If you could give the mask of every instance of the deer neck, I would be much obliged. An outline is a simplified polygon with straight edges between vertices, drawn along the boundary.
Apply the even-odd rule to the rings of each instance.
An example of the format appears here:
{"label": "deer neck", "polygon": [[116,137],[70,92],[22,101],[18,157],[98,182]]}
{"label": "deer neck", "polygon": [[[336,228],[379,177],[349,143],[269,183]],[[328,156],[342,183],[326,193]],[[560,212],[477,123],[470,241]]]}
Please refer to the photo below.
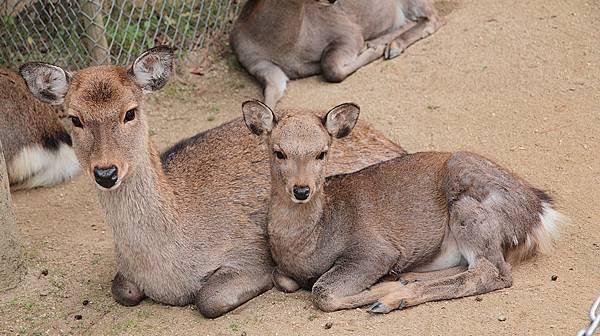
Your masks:
{"label": "deer neck", "polygon": [[122,183],[116,190],[99,192],[99,200],[108,223],[112,228],[117,248],[121,244],[142,247],[151,242],[156,243],[156,238],[168,239],[176,233],[174,229],[177,221],[174,203],[174,195],[162,168],[158,153],[152,144],[148,142],[148,150],[139,164]]}
{"label": "deer neck", "polygon": [[289,249],[295,253],[301,250],[310,251],[316,249],[320,244],[324,234],[327,230],[326,224],[323,217],[325,204],[325,198],[322,190],[315,194],[309,202],[304,204],[297,204],[292,201],[289,194],[285,192],[284,188],[276,185],[277,181],[272,181],[272,192],[270,201],[268,231],[269,237],[272,247],[279,248],[284,250]]}
{"label": "deer neck", "polygon": [[245,19],[251,24],[249,26],[253,36],[268,36],[269,41],[269,45],[279,48],[291,47],[295,44],[301,31],[304,18],[305,5],[303,0],[255,0],[255,6]]}

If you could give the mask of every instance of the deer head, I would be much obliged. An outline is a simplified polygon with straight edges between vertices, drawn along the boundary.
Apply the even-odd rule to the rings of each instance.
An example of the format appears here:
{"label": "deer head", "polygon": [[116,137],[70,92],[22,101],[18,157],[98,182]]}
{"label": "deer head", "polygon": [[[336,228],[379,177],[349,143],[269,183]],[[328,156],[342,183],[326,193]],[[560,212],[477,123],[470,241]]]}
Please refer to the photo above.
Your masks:
{"label": "deer head", "polygon": [[271,160],[272,186],[286,193],[294,203],[308,203],[312,196],[322,190],[322,185],[324,181],[329,148],[333,139],[346,137],[355,126],[359,115],[359,107],[352,103],[341,104],[333,108],[322,118],[312,113],[297,113],[285,115],[278,119],[268,106],[258,101],[246,101],[242,106],[245,123],[253,133],[262,137],[271,152]]}
{"label": "deer head", "polygon": [[41,100],[54,105],[64,103],[64,107],[73,124],[71,133],[74,141],[74,148],[83,169],[87,174],[93,177],[98,187],[104,190],[115,189],[129,176],[135,173],[136,167],[141,164],[147,164],[148,150],[148,127],[142,107],[144,93],[158,90],[166,84],[171,74],[173,65],[173,51],[164,45],[145,51],[130,67],[110,66],[99,66],[86,68],[72,74],[62,68],[44,63],[27,63],[20,68],[20,72],[31,92]]}

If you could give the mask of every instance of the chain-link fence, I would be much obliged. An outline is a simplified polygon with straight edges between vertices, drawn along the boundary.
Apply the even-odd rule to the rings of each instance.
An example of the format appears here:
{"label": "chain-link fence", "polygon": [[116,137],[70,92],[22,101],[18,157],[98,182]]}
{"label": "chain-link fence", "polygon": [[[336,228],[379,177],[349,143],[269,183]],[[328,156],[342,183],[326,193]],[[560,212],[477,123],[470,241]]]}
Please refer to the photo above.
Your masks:
{"label": "chain-link fence", "polygon": [[71,68],[79,68],[94,64],[129,64],[144,50],[157,45],[167,44],[176,48],[181,56],[194,49],[206,47],[211,40],[223,34],[235,17],[239,8],[238,1],[233,0],[0,0],[0,64],[20,64],[27,61],[36,60],[44,61]]}

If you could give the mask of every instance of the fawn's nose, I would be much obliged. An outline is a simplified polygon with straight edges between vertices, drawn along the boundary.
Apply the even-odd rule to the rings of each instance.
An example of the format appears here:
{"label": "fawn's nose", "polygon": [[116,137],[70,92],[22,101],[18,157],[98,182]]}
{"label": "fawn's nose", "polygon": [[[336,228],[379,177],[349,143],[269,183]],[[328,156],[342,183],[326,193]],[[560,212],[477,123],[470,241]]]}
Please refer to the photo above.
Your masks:
{"label": "fawn's nose", "polygon": [[107,167],[94,167],[94,175],[96,183],[101,186],[107,189],[113,187],[116,183],[118,179],[118,168],[114,165]]}
{"label": "fawn's nose", "polygon": [[307,186],[294,186],[293,190],[293,194],[296,199],[301,201],[306,200],[309,196],[310,192],[310,188]]}

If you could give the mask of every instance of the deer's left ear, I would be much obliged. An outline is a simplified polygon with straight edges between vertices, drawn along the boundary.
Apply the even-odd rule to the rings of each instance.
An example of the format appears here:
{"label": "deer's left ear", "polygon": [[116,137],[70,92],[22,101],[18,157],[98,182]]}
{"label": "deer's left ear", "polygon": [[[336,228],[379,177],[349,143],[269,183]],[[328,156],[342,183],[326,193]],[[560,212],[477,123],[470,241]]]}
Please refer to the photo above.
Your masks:
{"label": "deer's left ear", "polygon": [[336,138],[342,138],[348,135],[356,125],[359,116],[360,110],[359,106],[353,103],[344,103],[333,108],[322,118],[322,122],[330,135]]}
{"label": "deer's left ear", "polygon": [[161,89],[168,81],[172,73],[174,54],[172,48],[165,46],[159,46],[148,50],[143,53],[137,58],[129,70],[130,75],[132,76],[136,84],[146,92],[151,92]]}
{"label": "deer's left ear", "polygon": [[25,63],[20,67],[19,72],[32,94],[42,101],[54,105],[58,105],[62,104],[69,87],[71,76],[68,72],[57,66],[45,63],[37,62]]}
{"label": "deer's left ear", "polygon": [[262,135],[271,132],[277,121],[274,113],[267,105],[257,100],[251,100],[243,102],[242,106],[242,110],[245,123],[249,130],[256,135]]}

